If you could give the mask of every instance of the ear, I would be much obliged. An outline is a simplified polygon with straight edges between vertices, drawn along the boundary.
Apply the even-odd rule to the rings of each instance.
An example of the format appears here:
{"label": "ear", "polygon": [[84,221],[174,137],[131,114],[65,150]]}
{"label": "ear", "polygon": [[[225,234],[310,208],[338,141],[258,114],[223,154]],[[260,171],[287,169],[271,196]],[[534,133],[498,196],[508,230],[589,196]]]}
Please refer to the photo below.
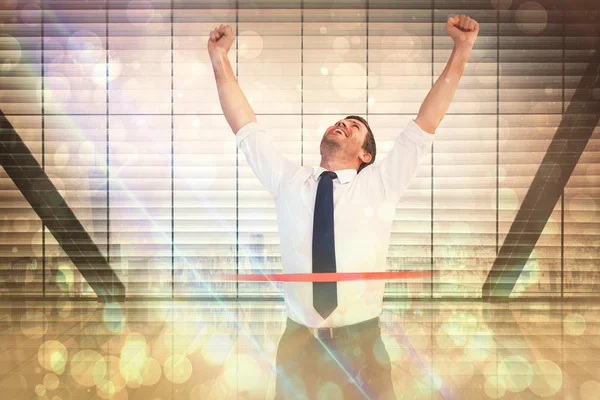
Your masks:
{"label": "ear", "polygon": [[359,158],[361,161],[361,163],[368,163],[371,161],[372,157],[367,151],[363,150],[359,153]]}

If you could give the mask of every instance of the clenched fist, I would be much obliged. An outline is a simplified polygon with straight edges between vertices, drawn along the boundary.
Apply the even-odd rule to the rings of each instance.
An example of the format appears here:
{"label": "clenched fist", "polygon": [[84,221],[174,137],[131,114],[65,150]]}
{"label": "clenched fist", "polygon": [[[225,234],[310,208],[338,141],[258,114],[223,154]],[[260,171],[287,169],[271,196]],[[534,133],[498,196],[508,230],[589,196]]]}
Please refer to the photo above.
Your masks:
{"label": "clenched fist", "polygon": [[207,45],[209,54],[211,58],[217,55],[222,54],[226,55],[231,47],[235,37],[231,26],[221,24],[220,26],[216,27],[211,31],[209,39]]}
{"label": "clenched fist", "polygon": [[465,15],[456,15],[447,19],[446,31],[453,40],[456,47],[457,46],[465,46],[472,47],[477,37],[479,30],[479,24],[473,19]]}

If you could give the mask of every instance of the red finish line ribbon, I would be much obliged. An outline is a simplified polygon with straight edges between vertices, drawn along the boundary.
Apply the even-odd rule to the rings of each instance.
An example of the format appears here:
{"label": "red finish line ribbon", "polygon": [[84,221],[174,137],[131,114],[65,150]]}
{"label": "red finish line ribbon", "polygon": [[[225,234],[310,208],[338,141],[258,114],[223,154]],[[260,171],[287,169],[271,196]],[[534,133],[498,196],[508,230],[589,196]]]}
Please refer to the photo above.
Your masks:
{"label": "red finish line ribbon", "polygon": [[401,272],[367,272],[345,273],[319,273],[271,274],[253,274],[223,275],[218,277],[220,281],[224,280],[227,281],[270,282],[330,282],[347,281],[407,279],[432,276],[431,272],[411,271],[405,271]]}

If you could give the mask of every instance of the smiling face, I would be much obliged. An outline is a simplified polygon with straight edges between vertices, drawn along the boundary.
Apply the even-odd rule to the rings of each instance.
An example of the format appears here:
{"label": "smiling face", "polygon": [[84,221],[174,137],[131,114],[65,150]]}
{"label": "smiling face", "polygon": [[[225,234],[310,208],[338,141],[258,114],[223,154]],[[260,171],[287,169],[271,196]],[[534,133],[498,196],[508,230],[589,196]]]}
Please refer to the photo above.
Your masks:
{"label": "smiling face", "polygon": [[345,166],[345,168],[353,168],[358,169],[363,162],[369,163],[371,156],[363,147],[368,133],[368,129],[361,121],[354,119],[347,118],[338,121],[327,129],[321,140],[320,149],[323,161],[335,161],[336,164]]}

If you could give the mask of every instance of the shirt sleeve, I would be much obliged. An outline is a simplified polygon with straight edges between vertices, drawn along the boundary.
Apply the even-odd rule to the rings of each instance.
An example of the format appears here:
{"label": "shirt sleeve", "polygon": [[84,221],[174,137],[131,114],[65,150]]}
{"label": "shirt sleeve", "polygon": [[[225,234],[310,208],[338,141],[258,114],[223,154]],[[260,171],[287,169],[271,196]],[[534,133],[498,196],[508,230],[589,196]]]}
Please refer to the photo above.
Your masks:
{"label": "shirt sleeve", "polygon": [[427,132],[422,129],[411,119],[404,130],[399,134],[395,141],[392,149],[386,157],[378,164],[373,166],[376,175],[383,188],[386,199],[394,203],[398,202],[400,198],[416,174],[419,165],[431,151],[434,135]]}
{"label": "shirt sleeve", "polygon": [[236,144],[242,150],[245,155],[246,159],[252,170],[262,184],[275,200],[278,198],[283,184],[292,178],[300,166],[294,164],[281,154],[275,147],[260,123],[253,121],[242,127],[236,134]]}

